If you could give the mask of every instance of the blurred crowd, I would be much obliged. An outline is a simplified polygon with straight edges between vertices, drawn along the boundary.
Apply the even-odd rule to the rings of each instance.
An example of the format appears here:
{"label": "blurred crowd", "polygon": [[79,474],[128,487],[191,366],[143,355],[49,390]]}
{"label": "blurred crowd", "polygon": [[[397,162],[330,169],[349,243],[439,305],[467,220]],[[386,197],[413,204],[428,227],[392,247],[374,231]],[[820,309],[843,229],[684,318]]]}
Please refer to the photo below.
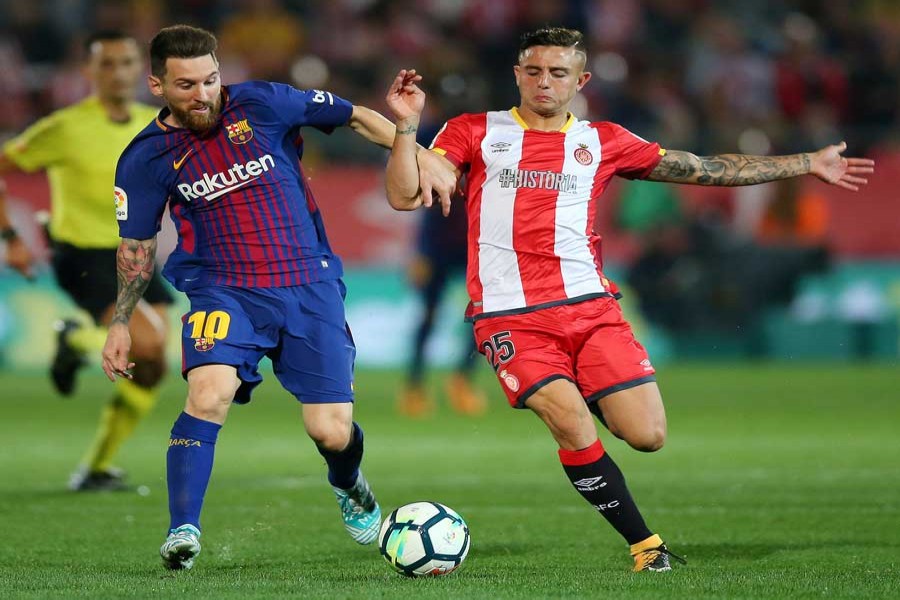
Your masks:
{"label": "blurred crowd", "polygon": [[379,107],[390,75],[400,66],[415,66],[426,76],[436,120],[458,112],[510,107],[518,100],[510,75],[520,32],[547,23],[579,28],[587,34],[593,82],[586,88],[578,109],[584,117],[613,120],[665,145],[706,154],[723,151],[788,152],[822,145],[841,133],[856,154],[898,141],[900,100],[900,2],[889,0],[456,0],[0,0],[0,137],[12,135],[41,115],[82,97],[87,91],[78,71],[83,37],[94,28],[124,28],[146,41],[161,27],[181,21],[208,28],[219,34],[224,80],[260,78],[291,82],[302,88],[326,88],[361,104]]}
{"label": "blurred crowd", "polygon": [[[590,72],[595,76],[572,106],[579,118],[611,120],[667,147],[707,154],[737,151],[750,154],[790,153],[847,140],[851,155],[864,156],[900,148],[900,0],[87,0],[0,0],[0,142],[44,115],[89,93],[80,71],[84,36],[96,29],[124,29],[146,43],[160,27],[184,22],[216,32],[224,83],[260,78],[290,83],[302,89],[327,89],[354,102],[387,112],[382,97],[397,68],[415,67],[424,75],[429,98],[426,129],[436,130],[445,119],[459,113],[510,108],[519,100],[512,74],[520,33],[548,24],[578,28],[587,35]],[[602,231],[638,240],[631,249],[609,245],[607,255],[629,266],[628,278],[652,321],[674,329],[741,322],[765,304],[789,299],[798,276],[826,265],[828,212],[825,200],[790,182],[736,189],[724,217],[713,201],[694,206],[670,186],[625,181],[617,193],[620,200]],[[342,161],[383,163],[383,152],[341,134],[310,139],[305,162],[324,156]]]}

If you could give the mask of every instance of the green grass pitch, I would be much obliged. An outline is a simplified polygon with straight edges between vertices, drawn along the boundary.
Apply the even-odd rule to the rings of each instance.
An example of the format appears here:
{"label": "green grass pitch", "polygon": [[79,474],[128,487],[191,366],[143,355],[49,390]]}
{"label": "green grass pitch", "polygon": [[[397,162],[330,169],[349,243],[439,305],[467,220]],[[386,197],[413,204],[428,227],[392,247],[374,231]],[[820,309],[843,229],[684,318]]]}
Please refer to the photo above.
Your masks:
{"label": "green grass pitch", "polygon": [[455,508],[468,522],[473,542],[463,568],[445,578],[410,580],[393,573],[374,547],[358,547],[345,536],[319,455],[303,432],[296,404],[269,375],[250,406],[235,406],[219,439],[214,473],[204,508],[203,550],[192,572],[164,572],[156,553],[167,527],[164,456],[169,427],[182,407],[185,385],[171,376],[160,404],[119,456],[133,483],[147,485],[150,493],[76,494],[64,490],[67,477],[91,437],[97,415],[111,387],[95,370],[83,377],[75,399],[55,398],[44,376],[0,373],[0,441],[0,598],[22,598],[308,598],[889,598],[900,594],[900,371],[896,364],[878,366],[749,364],[740,366],[672,365],[658,373],[669,414],[669,444],[657,454],[639,454],[602,431],[604,443],[622,468],[649,524],[690,564],[667,574],[632,574],[625,544],[567,483],[551,439],[534,416],[507,408],[488,370],[478,373],[491,397],[491,410],[483,419],[459,418],[444,407],[431,420],[413,421],[395,416],[392,403],[401,377],[393,372],[359,372],[357,417],[367,432],[365,470],[385,511],[414,500],[433,499]]}

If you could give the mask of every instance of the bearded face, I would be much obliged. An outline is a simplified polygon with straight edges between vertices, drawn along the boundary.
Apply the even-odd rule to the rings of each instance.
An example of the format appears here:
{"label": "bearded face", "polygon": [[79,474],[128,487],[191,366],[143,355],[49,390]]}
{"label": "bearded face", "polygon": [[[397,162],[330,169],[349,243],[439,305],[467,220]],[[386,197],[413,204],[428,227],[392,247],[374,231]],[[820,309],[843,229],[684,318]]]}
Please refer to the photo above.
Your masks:
{"label": "bearded face", "polygon": [[198,133],[206,133],[214,127],[221,113],[221,94],[211,101],[192,101],[185,106],[181,103],[177,103],[164,96],[172,115],[182,127],[189,129]]}
{"label": "bearded face", "polygon": [[153,94],[164,99],[171,113],[167,121],[174,125],[186,128],[199,133],[205,133],[214,127],[221,113],[222,105],[221,83],[216,58],[212,54],[191,58],[167,58],[165,73],[162,77],[151,76],[149,82]]}

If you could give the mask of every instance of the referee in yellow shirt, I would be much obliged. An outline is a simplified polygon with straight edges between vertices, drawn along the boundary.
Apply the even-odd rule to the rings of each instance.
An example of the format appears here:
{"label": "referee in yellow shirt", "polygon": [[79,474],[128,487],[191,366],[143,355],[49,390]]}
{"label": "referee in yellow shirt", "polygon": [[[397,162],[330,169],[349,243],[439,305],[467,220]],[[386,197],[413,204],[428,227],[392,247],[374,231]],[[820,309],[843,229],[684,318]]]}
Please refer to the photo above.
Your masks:
{"label": "referee in yellow shirt", "polygon": [[[79,306],[92,316],[94,324],[65,321],[58,324],[58,349],[51,368],[52,383],[63,396],[73,393],[76,371],[86,362],[85,354],[102,351],[118,291],[114,266],[120,241],[115,214],[113,188],[117,159],[131,139],[156,117],[157,109],[134,101],[137,85],[144,72],[140,50],[134,38],[117,30],[93,33],[86,42],[87,60],[85,72],[92,85],[92,95],[80,102],[50,114],[7,143],[0,153],[0,172],[46,170],[51,190],[51,217],[49,228],[52,250],[52,266],[57,282]],[[156,389],[165,369],[166,307],[173,299],[156,273],[130,323],[132,358],[136,363],[133,380],[118,378],[115,395],[102,414],[96,438],[68,483],[72,490],[112,490],[125,488],[122,471],[111,464],[115,454],[156,400]],[[0,237],[7,246],[7,260],[10,266],[29,277],[33,257],[11,226],[5,204],[5,187],[0,179]]]}

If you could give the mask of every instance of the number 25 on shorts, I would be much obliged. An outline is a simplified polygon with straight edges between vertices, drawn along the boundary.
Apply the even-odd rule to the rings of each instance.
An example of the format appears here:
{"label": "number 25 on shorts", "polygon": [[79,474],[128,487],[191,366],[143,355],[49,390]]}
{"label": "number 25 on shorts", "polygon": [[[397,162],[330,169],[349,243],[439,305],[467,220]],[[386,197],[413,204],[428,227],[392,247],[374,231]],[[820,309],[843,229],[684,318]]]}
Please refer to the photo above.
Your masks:
{"label": "number 25 on shorts", "polygon": [[515,355],[515,347],[511,339],[511,335],[509,331],[503,331],[493,335],[487,340],[482,343],[482,351],[496,372],[498,371],[501,365],[510,361]]}

